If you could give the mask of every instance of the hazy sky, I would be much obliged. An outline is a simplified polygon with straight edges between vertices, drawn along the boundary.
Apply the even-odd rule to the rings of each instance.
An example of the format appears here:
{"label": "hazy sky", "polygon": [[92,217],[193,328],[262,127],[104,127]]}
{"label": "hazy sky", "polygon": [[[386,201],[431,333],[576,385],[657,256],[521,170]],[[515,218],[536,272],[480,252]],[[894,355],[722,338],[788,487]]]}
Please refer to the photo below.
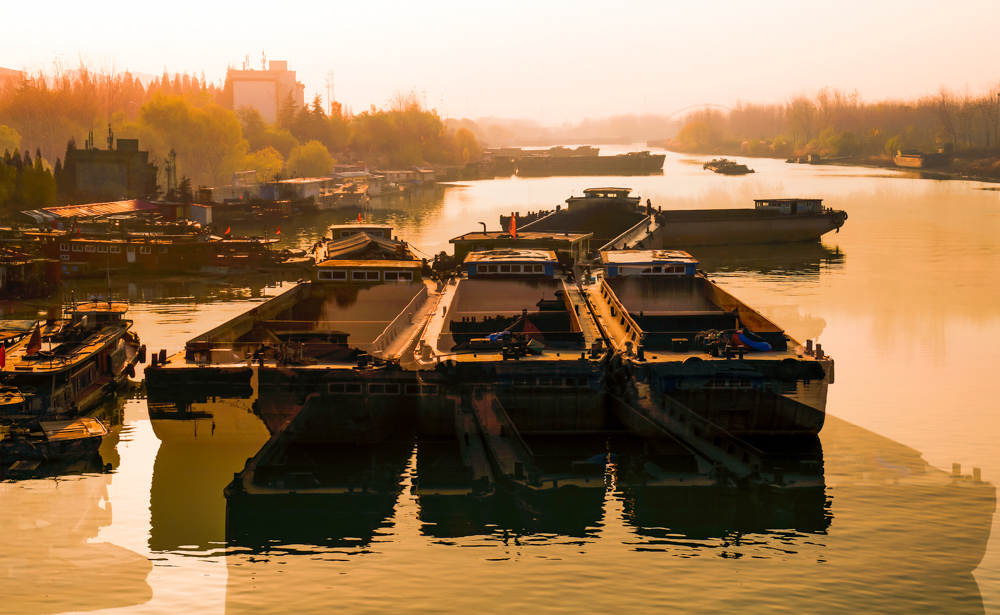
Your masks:
{"label": "hazy sky", "polygon": [[1000,83],[1000,1],[844,0],[782,2],[729,0],[558,2],[508,0],[504,2],[241,2],[222,7],[214,2],[88,2],[59,0],[42,5],[20,1],[5,3],[2,14],[5,25],[0,42],[0,67],[50,70],[55,62],[72,69],[82,61],[96,69],[112,66],[135,73],[190,72],[221,85],[227,66],[240,67],[246,55],[257,69],[263,52],[270,60],[286,60],[305,86],[307,101],[317,93],[326,98],[328,72],[333,71],[335,99],[358,112],[372,105],[384,106],[396,91],[415,89],[444,116],[531,118],[550,125],[592,117],[644,112],[667,114],[698,103],[779,102],[797,94],[813,95],[821,87],[858,91],[864,100],[913,99],[945,88],[979,94]]}

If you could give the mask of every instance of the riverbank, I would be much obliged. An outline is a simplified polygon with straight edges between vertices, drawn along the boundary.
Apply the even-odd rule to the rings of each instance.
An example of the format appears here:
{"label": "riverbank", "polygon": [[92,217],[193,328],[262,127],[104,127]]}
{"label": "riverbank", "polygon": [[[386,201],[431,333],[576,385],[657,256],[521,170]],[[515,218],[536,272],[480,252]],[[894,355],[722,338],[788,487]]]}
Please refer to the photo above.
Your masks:
{"label": "riverbank", "polygon": [[[889,155],[828,158],[821,158],[817,161],[810,164],[816,164],[894,169],[915,172],[938,179],[952,179],[1000,183],[1000,155],[994,154],[985,155],[979,152],[955,154],[949,166],[926,169],[909,169],[897,167]],[[718,155],[753,158],[767,158],[758,156],[754,157],[738,152],[685,152],[663,148],[673,152],[695,155],[714,156]]]}
{"label": "riverbank", "polygon": [[831,164],[845,166],[859,166],[873,168],[886,168],[917,172],[927,176],[939,179],[946,179],[965,180],[1000,183],[1000,157],[995,155],[985,156],[978,154],[956,154],[949,166],[926,169],[907,169],[896,166],[892,159],[887,156],[871,157],[853,157],[821,160],[819,164]]}

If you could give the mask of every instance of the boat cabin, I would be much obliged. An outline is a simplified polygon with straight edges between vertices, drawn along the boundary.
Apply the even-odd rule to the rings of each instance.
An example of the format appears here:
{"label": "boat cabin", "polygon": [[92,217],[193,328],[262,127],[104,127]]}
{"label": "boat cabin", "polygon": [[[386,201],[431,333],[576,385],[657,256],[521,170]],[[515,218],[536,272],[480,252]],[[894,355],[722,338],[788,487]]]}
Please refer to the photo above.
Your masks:
{"label": "boat cabin", "polygon": [[313,282],[364,283],[368,284],[406,282],[418,282],[422,280],[422,265],[421,261],[405,260],[329,260],[317,264],[314,269]]}
{"label": "boat cabin", "polygon": [[571,197],[566,199],[568,209],[572,211],[586,210],[592,208],[605,208],[609,205],[616,205],[622,209],[634,211],[640,202],[639,197],[630,197],[631,188],[613,187],[585,188],[583,197]]}
{"label": "boat cabin", "polygon": [[496,276],[524,276],[553,278],[555,274],[555,268],[558,262],[555,252],[550,250],[506,249],[475,252],[471,252],[465,258],[464,263],[469,277]]}
{"label": "boat cabin", "polygon": [[618,251],[601,251],[601,260],[604,265],[606,277],[638,276],[643,277],[674,276],[694,276],[697,270],[698,261],[685,251],[675,250],[618,250]]}
{"label": "boat cabin", "polygon": [[359,223],[353,224],[332,225],[329,227],[331,240],[335,241],[355,235],[362,232],[374,237],[379,237],[391,240],[393,227],[391,225],[379,224],[364,224]]}
{"label": "boat cabin", "polygon": [[590,252],[590,243],[593,233],[562,232],[564,233],[524,231],[518,230],[515,237],[505,231],[471,232],[449,240],[455,247],[455,258],[464,259],[472,251],[483,251],[529,249],[552,251],[570,258],[574,261],[583,261]]}
{"label": "boat cabin", "polygon": [[755,199],[755,210],[776,211],[786,215],[823,213],[822,199],[780,198],[782,199]]}
{"label": "boat cabin", "polygon": [[73,327],[79,326],[84,329],[95,328],[122,323],[125,314],[129,308],[128,303],[124,302],[100,301],[93,301],[85,303],[77,304],[67,310]]}

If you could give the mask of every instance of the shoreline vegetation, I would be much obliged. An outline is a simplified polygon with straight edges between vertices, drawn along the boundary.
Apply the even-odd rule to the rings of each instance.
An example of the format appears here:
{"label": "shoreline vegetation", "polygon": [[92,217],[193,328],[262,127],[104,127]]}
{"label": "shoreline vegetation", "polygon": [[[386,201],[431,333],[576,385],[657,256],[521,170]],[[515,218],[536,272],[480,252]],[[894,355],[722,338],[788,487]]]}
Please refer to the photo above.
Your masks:
{"label": "shoreline vegetation", "polygon": [[[826,165],[871,168],[881,168],[921,174],[936,179],[978,181],[992,183],[1000,183],[1000,154],[987,152],[963,152],[959,154],[952,154],[952,161],[946,166],[923,169],[900,167],[895,164],[892,157],[887,155],[820,158],[816,162],[802,164]],[[731,157],[785,160],[793,164],[793,159],[775,156],[752,156],[738,150],[695,151],[675,149],[667,145],[657,146],[668,151],[700,157]]]}
{"label": "shoreline vegetation", "polygon": [[290,94],[279,105],[276,121],[268,123],[257,110],[249,107],[233,108],[231,83],[219,87],[202,77],[166,73],[145,85],[128,71],[93,71],[84,66],[74,70],[57,70],[56,74],[24,73],[17,78],[0,81],[0,217],[26,209],[86,202],[59,181],[66,152],[88,142],[96,149],[113,149],[114,139],[136,139],[156,168],[157,178],[153,199],[166,187],[168,163],[176,177],[193,187],[226,185],[236,173],[254,171],[258,181],[329,175],[338,161],[392,169],[416,166],[461,167],[482,157],[480,146],[474,134],[463,126],[448,126],[435,109],[426,109],[417,91],[399,91],[385,105],[354,113],[335,102],[323,103],[319,96],[299,107]]}
{"label": "shoreline vegetation", "polygon": [[[822,89],[814,97],[798,96],[780,104],[738,104],[732,109],[701,109],[686,115],[677,134],[670,138],[648,143],[675,152],[711,156],[737,156],[755,158],[800,159],[818,159],[819,163],[880,168],[898,168],[937,177],[1000,182],[1000,88],[999,84],[986,92],[957,94],[947,89],[914,101],[862,102],[858,93]],[[909,150],[946,154],[951,160],[949,165],[925,169],[897,167],[892,159],[897,153]]]}

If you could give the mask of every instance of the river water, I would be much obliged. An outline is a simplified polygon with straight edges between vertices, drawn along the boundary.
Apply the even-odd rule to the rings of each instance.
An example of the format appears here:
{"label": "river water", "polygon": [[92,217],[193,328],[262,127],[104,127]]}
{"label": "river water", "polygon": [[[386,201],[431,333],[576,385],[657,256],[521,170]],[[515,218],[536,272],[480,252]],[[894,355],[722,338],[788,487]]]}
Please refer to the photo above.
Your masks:
{"label": "river water", "polygon": [[[992,486],[947,477],[956,462],[965,476],[980,468],[984,482],[1000,482],[1000,420],[994,379],[1000,367],[1000,193],[993,184],[925,179],[914,173],[751,160],[756,175],[725,178],[701,169],[701,159],[668,153],[663,175],[647,177],[567,177],[473,181],[432,189],[407,200],[376,204],[366,221],[394,224],[397,234],[426,255],[451,250],[447,239],[486,225],[496,230],[500,213],[548,209],[590,186],[628,186],[663,209],[749,207],[754,197],[815,196],[850,215],[845,227],[816,244],[691,250],[714,280],[802,340],[815,338],[836,361],[836,383],[830,387],[827,424],[822,433],[825,488],[819,500],[794,503],[680,493],[646,498],[616,485],[609,471],[606,498],[597,509],[539,511],[533,519],[499,512],[480,523],[429,513],[411,491],[416,455],[401,458],[398,495],[381,519],[334,515],[262,544],[226,543],[224,487],[267,439],[267,431],[251,410],[252,399],[209,399],[191,405],[187,414],[152,419],[141,387],[106,411],[119,423],[100,451],[111,471],[0,483],[0,613],[107,612],[169,613],[459,611],[635,612],[656,609],[701,612],[1000,612],[1000,556]],[[111,281],[112,293],[130,297],[134,328],[151,350],[179,351],[187,340],[281,292],[288,283],[259,279]],[[281,246],[308,247],[330,223],[348,222],[357,212],[302,216],[281,223]],[[3,305],[4,317],[29,317],[47,305],[43,302]],[[107,280],[66,284],[80,295],[107,291]],[[233,232],[259,234],[265,230],[248,223]]]}

